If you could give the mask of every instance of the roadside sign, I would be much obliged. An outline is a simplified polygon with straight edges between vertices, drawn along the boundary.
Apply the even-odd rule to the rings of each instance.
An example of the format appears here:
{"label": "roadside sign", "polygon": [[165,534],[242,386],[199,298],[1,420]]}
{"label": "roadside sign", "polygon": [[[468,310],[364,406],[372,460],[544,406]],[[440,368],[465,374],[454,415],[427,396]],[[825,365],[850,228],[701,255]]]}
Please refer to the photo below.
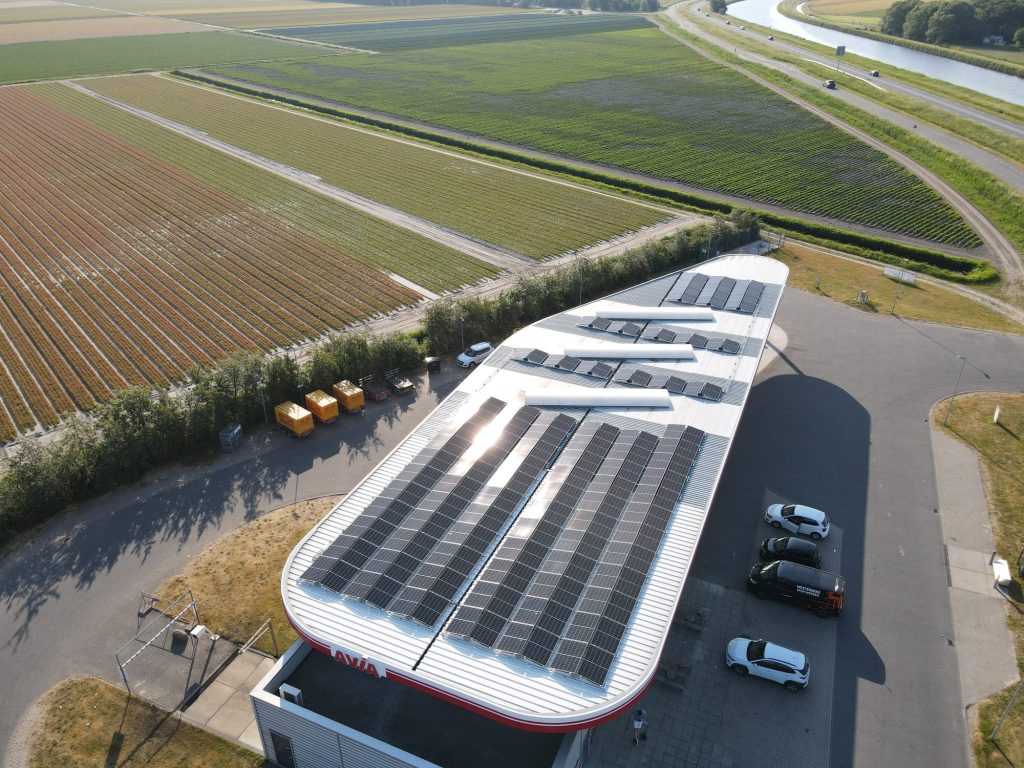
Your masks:
{"label": "roadside sign", "polygon": [[836,57],[840,57],[844,55],[846,50],[846,45],[839,45],[836,49]]}

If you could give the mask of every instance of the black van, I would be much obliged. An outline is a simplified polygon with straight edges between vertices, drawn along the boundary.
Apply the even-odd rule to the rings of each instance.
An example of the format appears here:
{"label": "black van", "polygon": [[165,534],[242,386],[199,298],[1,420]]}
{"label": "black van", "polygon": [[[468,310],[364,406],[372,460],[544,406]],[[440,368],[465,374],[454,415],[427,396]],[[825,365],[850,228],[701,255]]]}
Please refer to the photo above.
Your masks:
{"label": "black van", "polygon": [[816,612],[819,617],[837,616],[841,614],[846,581],[840,576],[791,562],[777,561],[766,564],[755,565],[748,576],[747,589],[761,599],[773,598],[792,603]]}

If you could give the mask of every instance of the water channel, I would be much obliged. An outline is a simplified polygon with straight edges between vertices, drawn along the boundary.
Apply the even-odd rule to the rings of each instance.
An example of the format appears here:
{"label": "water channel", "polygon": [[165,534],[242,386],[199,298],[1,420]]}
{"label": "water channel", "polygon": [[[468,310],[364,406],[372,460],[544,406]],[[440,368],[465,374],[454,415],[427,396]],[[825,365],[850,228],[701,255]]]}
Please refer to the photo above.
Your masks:
{"label": "water channel", "polygon": [[789,18],[777,10],[778,0],[743,0],[728,5],[728,14],[733,17],[784,32],[831,47],[845,45],[849,52],[880,62],[942,80],[1019,105],[1024,105],[1024,78],[1003,74],[950,59],[838,31]]}

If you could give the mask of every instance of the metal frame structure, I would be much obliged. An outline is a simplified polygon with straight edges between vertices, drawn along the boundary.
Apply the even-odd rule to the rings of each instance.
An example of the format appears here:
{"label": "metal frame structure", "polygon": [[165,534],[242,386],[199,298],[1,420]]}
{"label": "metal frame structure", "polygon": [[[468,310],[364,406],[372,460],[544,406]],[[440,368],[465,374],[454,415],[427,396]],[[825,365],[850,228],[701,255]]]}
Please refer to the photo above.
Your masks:
{"label": "metal frame structure", "polygon": [[[191,612],[191,621],[187,622],[190,632],[200,625],[196,601],[190,589],[185,591],[172,601],[142,591],[139,611],[140,625],[135,635],[116,651],[114,655],[128,694],[132,693],[127,670],[128,665],[147,649],[152,646],[174,624],[181,621],[183,616]],[[143,645],[122,661],[122,656],[135,642]],[[142,617],[155,609],[158,615],[143,624]],[[166,620],[155,633],[149,634],[153,627],[162,619]],[[193,659],[195,654],[196,637],[191,635],[189,642],[193,643]],[[161,603],[168,603],[166,608],[156,607]]]}

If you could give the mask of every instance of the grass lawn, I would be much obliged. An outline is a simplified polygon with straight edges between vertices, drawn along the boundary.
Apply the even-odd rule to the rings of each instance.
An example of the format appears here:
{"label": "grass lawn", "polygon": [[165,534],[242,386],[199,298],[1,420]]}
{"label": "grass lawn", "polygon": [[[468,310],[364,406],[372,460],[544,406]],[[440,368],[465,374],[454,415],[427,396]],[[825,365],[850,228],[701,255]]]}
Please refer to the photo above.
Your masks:
{"label": "grass lawn", "polygon": [[[202,623],[225,638],[240,643],[247,641],[266,619],[270,618],[282,653],[297,637],[285,617],[280,590],[281,571],[288,556],[299,541],[341,498],[333,496],[284,507],[262,516],[221,538],[198,556],[180,573],[161,586],[156,594],[172,599],[187,589],[192,589]],[[269,653],[275,649],[268,633],[254,647]]]}
{"label": "grass lawn", "polygon": [[[1024,538],[1024,394],[979,393],[957,396],[945,431],[973,448],[979,455],[985,480],[996,552],[1013,566]],[[978,728],[971,736],[978,768],[1024,765],[1024,701],[1019,700],[1003,725],[994,744],[987,739],[1017,686],[1013,685],[978,705]],[[1014,636],[1019,670],[1024,674],[1024,612],[1007,610],[1008,624]],[[940,402],[932,412],[933,423],[941,424],[947,404]],[[997,405],[1001,408],[1000,424],[993,423],[993,413]]]}
{"label": "grass lawn", "polygon": [[98,679],[78,677],[67,680],[50,690],[41,701],[41,711],[32,733],[28,765],[32,768],[52,768],[56,766],[103,766],[125,768],[253,768],[264,765],[262,757],[190,725],[136,697],[131,698],[122,690]]}
{"label": "grass lawn", "polygon": [[[883,265],[873,266],[847,260],[795,243],[789,243],[780,251],[775,251],[772,255],[787,264],[791,270],[788,285],[825,296],[867,312],[890,313],[898,283],[883,275]],[[900,317],[979,329],[1023,334],[1024,328],[1002,315],[955,292],[931,285],[918,284],[917,286],[901,285],[895,313]],[[868,291],[869,302],[865,304],[856,300],[861,291]],[[817,280],[821,280],[820,287],[815,285]]]}

